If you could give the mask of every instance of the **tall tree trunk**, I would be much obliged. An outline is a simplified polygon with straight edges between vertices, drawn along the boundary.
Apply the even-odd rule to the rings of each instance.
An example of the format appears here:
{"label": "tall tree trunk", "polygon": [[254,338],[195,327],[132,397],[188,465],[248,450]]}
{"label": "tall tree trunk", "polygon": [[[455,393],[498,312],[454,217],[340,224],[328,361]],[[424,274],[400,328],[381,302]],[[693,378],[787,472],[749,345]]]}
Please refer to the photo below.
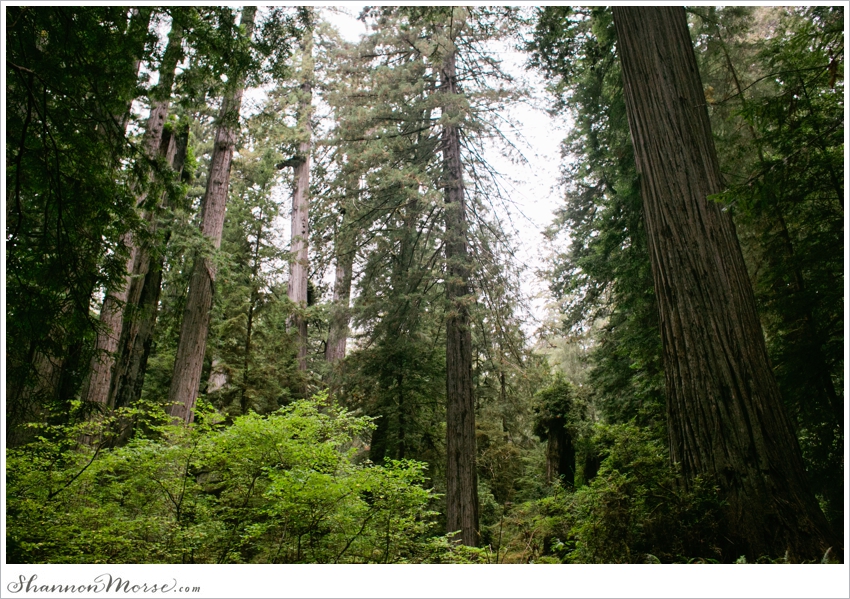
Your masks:
{"label": "tall tree trunk", "polygon": [[678,7],[613,8],[623,72],[626,106],[641,184],[655,290],[658,301],[665,369],[671,458],[682,467],[686,480],[700,474],[715,478],[727,502],[728,531],[732,544],[726,556],[783,555],[787,549],[798,559],[818,557],[831,545],[826,521],[807,483],[799,445],[784,409],[768,358],[753,293],[731,217],[708,197],[723,189],[703,93],[683,8]]}
{"label": "tall tree trunk", "polygon": [[[330,319],[330,323],[327,344],[325,352],[325,359],[329,364],[334,365],[345,357],[350,317],[350,298],[355,247],[350,232],[340,231],[337,236],[336,249],[336,262],[333,303]],[[342,229],[346,226],[344,221]]]}
{"label": "tall tree trunk", "polygon": [[[131,56],[132,64],[132,72],[138,75],[142,62],[150,24],[155,11],[152,7],[145,6],[130,9],[128,25],[124,35],[130,40],[133,48]],[[119,115],[113,115],[113,121],[122,134],[126,134],[126,129],[130,121],[132,100],[127,102],[125,110]]]}
{"label": "tall tree trunk", "polygon": [[[110,392],[110,405],[114,407],[130,406],[140,398],[156,321],[161,289],[164,255],[154,250],[149,243],[142,243],[133,271],[134,277],[129,286],[128,299]],[[181,176],[187,152],[189,129],[188,123],[173,134],[166,132],[163,137],[161,151],[170,163],[175,176]],[[151,236],[156,235],[157,224],[154,214],[149,214]],[[171,231],[166,231],[163,240],[163,247],[167,245]],[[167,204],[163,202],[162,207],[167,209]]]}
{"label": "tall tree trunk", "polygon": [[240,408],[243,415],[248,413],[250,398],[248,394],[250,360],[252,347],[252,338],[255,308],[259,298],[258,286],[259,286],[258,280],[260,268],[260,253],[262,237],[262,223],[259,223],[256,232],[256,240],[253,253],[251,271],[251,290],[247,317],[246,336],[244,348],[242,380],[240,395]]}
{"label": "tall tree trunk", "polygon": [[[110,389],[117,355],[120,351],[119,342],[121,338],[125,307],[128,303],[132,304],[139,298],[130,296],[134,281],[147,270],[147,263],[141,271],[139,249],[130,231],[121,236],[120,243],[128,249],[129,254],[126,266],[127,276],[117,287],[106,294],[101,311],[100,326],[96,342],[96,353],[92,361],[90,380],[84,397],[87,401],[104,406],[111,405]],[[183,28],[176,20],[172,26],[169,40],[160,69],[161,81],[152,94],[152,103],[143,141],[144,155],[153,162],[160,153],[165,122],[169,113],[170,99],[177,64],[182,56]],[[137,196],[136,205],[141,205],[147,194],[143,191]],[[144,21],[146,29],[149,16]]]}
{"label": "tall tree trunk", "polygon": [[[472,376],[472,347],[469,312],[467,304],[470,300],[469,280],[470,272],[467,244],[466,212],[458,126],[446,123],[442,133],[442,149],[444,165],[445,188],[447,288],[449,311],[447,319],[446,379],[447,383],[447,528],[449,532],[461,530],[459,541],[466,545],[475,546],[479,543],[478,501],[476,468],[475,421]],[[456,64],[456,49],[452,48],[446,55],[440,74],[442,92],[448,95],[457,95]],[[451,106],[452,100],[447,98],[446,105]]]}
{"label": "tall tree trunk", "polygon": [[309,265],[308,254],[309,220],[309,192],[311,161],[312,116],[313,44],[313,8],[304,8],[307,22],[302,41],[302,50],[303,54],[300,74],[301,82],[298,100],[298,126],[301,139],[297,151],[297,161],[294,167],[294,181],[293,204],[291,219],[291,248],[292,258],[288,288],[288,297],[298,308],[292,320],[292,325],[298,332],[298,369],[305,372],[307,368],[307,323],[301,312],[307,305],[307,300]]}
{"label": "tall tree trunk", "polygon": [[[215,267],[211,255],[197,255],[194,260],[175,363],[168,399],[171,417],[188,424],[193,420],[193,410],[199,389],[210,319],[215,277]],[[234,81],[234,88],[223,100],[215,139],[206,189],[201,205],[201,231],[215,251],[220,248],[232,160],[238,128],[238,121],[243,95],[243,81]],[[242,23],[245,27],[245,36],[250,39],[254,26],[255,6],[246,6],[243,10]]]}

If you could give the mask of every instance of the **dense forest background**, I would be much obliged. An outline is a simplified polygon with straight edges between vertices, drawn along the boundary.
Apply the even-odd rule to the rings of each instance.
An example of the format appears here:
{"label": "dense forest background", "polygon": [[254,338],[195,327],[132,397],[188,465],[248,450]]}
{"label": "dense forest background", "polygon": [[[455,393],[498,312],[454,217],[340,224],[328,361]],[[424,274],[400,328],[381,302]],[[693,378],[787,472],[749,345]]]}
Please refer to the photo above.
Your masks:
{"label": "dense forest background", "polygon": [[[10,6],[6,9],[5,393],[7,562],[14,563],[665,563],[837,562],[844,552],[844,14],[841,6],[644,8],[376,7],[360,14],[369,34],[351,43],[313,7],[200,7]],[[499,62],[503,48],[514,48],[549,82],[547,111],[572,127],[563,144],[563,202],[543,239],[520,239],[506,216],[511,194],[488,157],[496,147],[512,160],[523,160],[511,137],[510,107],[533,99]],[[527,265],[516,258],[518,246],[541,243],[552,253],[544,273],[554,306],[537,331],[528,326]],[[670,75],[656,93],[640,68],[662,41],[671,45],[657,72]],[[663,190],[674,181],[695,193],[692,203],[672,204]],[[682,98],[687,126],[677,130],[672,98]],[[708,183],[687,178],[705,163]],[[654,145],[671,135],[680,145]]]}

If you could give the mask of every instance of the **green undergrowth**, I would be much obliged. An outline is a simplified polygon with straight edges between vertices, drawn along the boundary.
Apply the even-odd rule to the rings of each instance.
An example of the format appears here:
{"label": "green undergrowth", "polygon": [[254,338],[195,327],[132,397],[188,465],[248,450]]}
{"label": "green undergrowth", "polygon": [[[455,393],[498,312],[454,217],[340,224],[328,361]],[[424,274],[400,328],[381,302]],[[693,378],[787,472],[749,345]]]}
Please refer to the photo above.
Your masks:
{"label": "green undergrowth", "polygon": [[116,423],[126,423],[140,414],[128,412],[72,426],[39,428],[36,440],[24,447],[7,450],[7,544],[10,563],[366,563],[474,561],[475,551],[469,557],[444,538],[434,537],[433,522],[436,514],[427,508],[434,492],[425,487],[424,464],[410,460],[390,461],[382,465],[356,464],[354,440],[372,427],[370,419],[354,416],[320,397],[297,402],[268,416],[245,415],[225,427],[209,407],[199,410],[199,423],[187,428],[166,424],[164,416],[135,423],[145,434],[113,448]]}
{"label": "green undergrowth", "polygon": [[666,448],[649,432],[630,424],[616,425],[596,424],[587,443],[606,455],[596,476],[573,492],[557,484],[548,496],[516,506],[506,514],[502,523],[504,541],[500,553],[502,562],[567,563],[664,563],[719,560],[718,536],[722,503],[714,486],[701,479],[693,480],[688,489],[681,488],[675,470],[669,464]]}

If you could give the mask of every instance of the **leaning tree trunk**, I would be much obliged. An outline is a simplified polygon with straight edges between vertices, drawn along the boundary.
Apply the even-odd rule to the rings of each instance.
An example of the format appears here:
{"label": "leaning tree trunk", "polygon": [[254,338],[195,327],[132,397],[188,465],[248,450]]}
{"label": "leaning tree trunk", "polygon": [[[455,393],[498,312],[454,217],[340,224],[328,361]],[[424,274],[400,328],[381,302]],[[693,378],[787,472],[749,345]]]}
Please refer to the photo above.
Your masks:
{"label": "leaning tree trunk", "polygon": [[[445,185],[447,292],[448,299],[446,369],[447,393],[447,483],[446,491],[447,527],[449,532],[461,530],[459,541],[466,545],[475,546],[479,543],[478,501],[476,468],[475,421],[472,376],[472,345],[468,304],[470,292],[469,285],[470,271],[467,244],[466,212],[458,126],[448,123],[443,128],[442,139]],[[445,58],[440,75],[442,92],[451,95],[457,94],[456,63],[456,49],[452,49]],[[451,106],[452,100],[447,98],[446,105]]]}
{"label": "leaning tree trunk", "polygon": [[[125,307],[139,298],[131,297],[133,284],[143,272],[139,270],[140,250],[130,231],[121,236],[120,243],[126,247],[129,253],[124,280],[106,294],[100,314],[100,327],[96,341],[96,353],[92,361],[90,379],[85,395],[87,401],[102,405],[115,405],[110,392],[117,355],[121,353],[120,341],[122,337]],[[171,92],[175,75],[175,69],[182,55],[183,28],[176,20],[169,35],[169,40],[160,69],[161,81],[151,94],[153,100],[143,140],[144,156],[152,162],[161,154],[160,148],[165,124],[169,112]],[[136,205],[140,206],[146,198],[146,192],[142,191],[136,198]]]}
{"label": "leaning tree trunk", "polygon": [[799,446],[783,406],[767,354],[751,285],[730,215],[708,197],[722,190],[719,168],[684,10],[679,7],[613,8],[622,65],[627,112],[641,184],[654,283],[658,301],[666,381],[671,458],[682,467],[685,480],[703,474],[717,481],[727,504],[728,556],[783,555],[787,550],[799,560],[820,556],[831,545],[827,523],[807,482]]}
{"label": "leaning tree trunk", "polygon": [[[194,260],[175,363],[168,399],[170,406],[170,415],[180,422],[189,423],[193,420],[193,410],[199,389],[211,313],[215,268],[211,255],[197,255]],[[206,189],[201,205],[201,231],[212,247],[217,250],[221,242],[232,159],[235,147],[239,113],[243,94],[243,81],[237,81],[231,93],[224,98],[219,117]],[[253,32],[256,6],[248,6],[243,9],[242,23],[245,27],[245,35],[249,40]]]}
{"label": "leaning tree trunk", "polygon": [[[311,161],[312,116],[313,40],[312,22],[305,28],[302,44],[303,55],[302,59],[300,92],[298,98],[298,126],[301,139],[297,149],[297,160],[294,165],[294,181],[293,204],[291,219],[291,249],[292,258],[288,288],[288,297],[297,307],[292,319],[292,326],[296,329],[298,337],[298,369],[305,372],[307,368],[307,322],[301,311],[307,306],[309,263],[308,257],[309,215],[309,192]],[[312,21],[312,9],[307,9],[307,20]]]}

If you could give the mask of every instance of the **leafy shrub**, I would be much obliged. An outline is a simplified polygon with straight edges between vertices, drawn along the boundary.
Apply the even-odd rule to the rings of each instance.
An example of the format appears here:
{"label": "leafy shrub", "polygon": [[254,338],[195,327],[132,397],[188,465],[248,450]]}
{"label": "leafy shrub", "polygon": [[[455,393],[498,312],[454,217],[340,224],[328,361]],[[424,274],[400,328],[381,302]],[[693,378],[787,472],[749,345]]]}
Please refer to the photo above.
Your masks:
{"label": "leafy shrub", "polygon": [[[152,425],[153,438],[137,438],[122,447],[107,448],[104,441],[92,447],[75,441],[85,433],[90,438],[109,440],[106,436],[82,430],[91,424],[42,430],[36,442],[7,452],[7,544],[10,563],[187,563],[400,562],[415,554],[435,515],[425,508],[433,493],[422,486],[424,464],[398,460],[379,466],[353,463],[352,439],[372,427],[368,419],[355,417],[320,397],[298,402],[265,417],[252,414],[236,418],[231,426],[218,425],[212,412],[201,413],[198,426]],[[103,434],[110,422],[101,422]]]}

